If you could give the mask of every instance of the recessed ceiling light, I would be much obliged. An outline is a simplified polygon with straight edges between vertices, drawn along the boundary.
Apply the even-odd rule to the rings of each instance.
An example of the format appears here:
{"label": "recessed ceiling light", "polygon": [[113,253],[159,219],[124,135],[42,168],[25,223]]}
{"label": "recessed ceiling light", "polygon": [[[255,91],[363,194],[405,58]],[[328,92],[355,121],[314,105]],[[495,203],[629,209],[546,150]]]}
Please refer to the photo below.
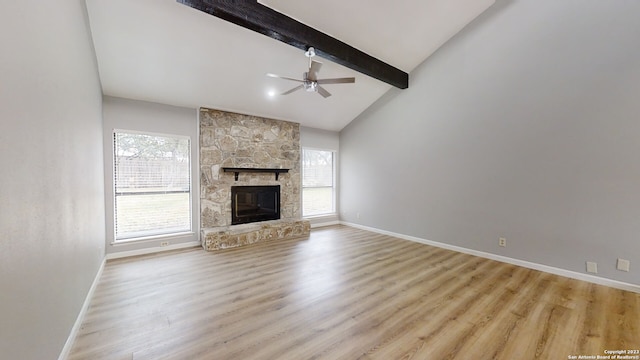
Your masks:
{"label": "recessed ceiling light", "polygon": [[276,93],[275,90],[271,89],[272,90],[268,90],[267,95],[270,97],[275,97]]}

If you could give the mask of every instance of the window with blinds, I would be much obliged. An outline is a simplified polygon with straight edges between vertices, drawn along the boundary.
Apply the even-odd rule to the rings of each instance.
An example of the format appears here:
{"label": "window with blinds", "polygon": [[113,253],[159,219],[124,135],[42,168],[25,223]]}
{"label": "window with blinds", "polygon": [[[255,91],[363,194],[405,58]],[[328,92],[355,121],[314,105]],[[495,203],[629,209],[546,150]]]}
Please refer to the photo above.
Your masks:
{"label": "window with blinds", "polygon": [[137,238],[191,231],[191,215],[190,138],[166,135],[158,135],[130,132],[114,131],[114,178],[115,240],[128,240]]}
{"label": "window with blinds", "polygon": [[331,214],[335,212],[334,162],[335,153],[333,151],[321,150],[303,149],[302,154],[302,184],[303,190],[302,194],[303,210],[303,216],[313,216]]}

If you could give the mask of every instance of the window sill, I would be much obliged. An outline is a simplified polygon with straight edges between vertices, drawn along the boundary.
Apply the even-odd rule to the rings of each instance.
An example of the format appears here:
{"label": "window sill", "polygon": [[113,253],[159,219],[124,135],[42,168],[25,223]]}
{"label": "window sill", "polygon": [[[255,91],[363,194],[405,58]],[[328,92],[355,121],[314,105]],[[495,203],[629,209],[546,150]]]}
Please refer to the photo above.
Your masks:
{"label": "window sill", "polygon": [[317,214],[313,215],[303,216],[303,219],[310,219],[308,220],[317,219],[331,217],[336,217],[339,215],[335,212],[331,213]]}
{"label": "window sill", "polygon": [[183,238],[192,237],[195,233],[191,231],[187,232],[184,232],[167,234],[155,235],[140,237],[117,240],[112,241],[110,244],[114,246],[122,245],[126,245],[134,243],[140,243],[154,241],[170,239],[178,239]]}

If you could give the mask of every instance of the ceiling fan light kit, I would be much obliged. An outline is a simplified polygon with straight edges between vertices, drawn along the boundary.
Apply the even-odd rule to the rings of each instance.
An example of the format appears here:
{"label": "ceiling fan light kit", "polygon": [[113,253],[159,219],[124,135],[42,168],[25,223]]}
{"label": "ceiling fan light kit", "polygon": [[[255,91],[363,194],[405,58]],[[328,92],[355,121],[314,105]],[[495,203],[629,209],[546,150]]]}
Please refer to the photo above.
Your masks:
{"label": "ceiling fan light kit", "polygon": [[270,77],[279,78],[292,81],[300,82],[303,83],[281,94],[282,95],[287,95],[298,90],[303,89],[308,92],[315,92],[326,98],[332,95],[319,84],[338,84],[355,83],[355,77],[341,78],[318,79],[318,74],[322,65],[323,64],[312,59],[315,55],[315,49],[310,46],[304,54],[309,58],[309,70],[303,73],[303,77],[302,80],[277,75],[269,73],[265,75]]}

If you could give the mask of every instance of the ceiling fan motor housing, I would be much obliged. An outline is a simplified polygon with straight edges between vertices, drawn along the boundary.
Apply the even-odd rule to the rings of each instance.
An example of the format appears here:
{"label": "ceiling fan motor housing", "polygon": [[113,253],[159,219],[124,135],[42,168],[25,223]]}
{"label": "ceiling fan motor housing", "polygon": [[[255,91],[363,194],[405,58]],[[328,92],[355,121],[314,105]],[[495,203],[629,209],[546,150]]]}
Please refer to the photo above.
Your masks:
{"label": "ceiling fan motor housing", "polygon": [[304,72],[303,75],[304,82],[303,83],[304,89],[308,92],[317,92],[317,82],[309,79],[308,76],[308,72]]}
{"label": "ceiling fan motor housing", "polygon": [[313,81],[306,80],[303,84],[306,91],[309,92],[317,92],[317,82]]}

